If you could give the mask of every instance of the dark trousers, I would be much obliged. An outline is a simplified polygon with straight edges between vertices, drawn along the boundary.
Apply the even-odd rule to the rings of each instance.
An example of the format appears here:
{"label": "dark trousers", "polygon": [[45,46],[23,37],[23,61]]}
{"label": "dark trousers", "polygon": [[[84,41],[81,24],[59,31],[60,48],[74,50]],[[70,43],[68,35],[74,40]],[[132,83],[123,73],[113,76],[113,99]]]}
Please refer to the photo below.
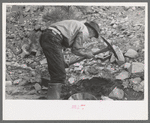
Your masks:
{"label": "dark trousers", "polygon": [[57,34],[53,34],[53,32],[52,31],[47,29],[48,30],[45,30],[42,34],[40,38],[40,44],[43,50],[43,52],[46,57],[48,65],[48,69],[51,79],[51,83],[65,83],[66,75],[64,60],[64,57],[62,51],[62,47],[61,43],[63,39],[58,35]]}

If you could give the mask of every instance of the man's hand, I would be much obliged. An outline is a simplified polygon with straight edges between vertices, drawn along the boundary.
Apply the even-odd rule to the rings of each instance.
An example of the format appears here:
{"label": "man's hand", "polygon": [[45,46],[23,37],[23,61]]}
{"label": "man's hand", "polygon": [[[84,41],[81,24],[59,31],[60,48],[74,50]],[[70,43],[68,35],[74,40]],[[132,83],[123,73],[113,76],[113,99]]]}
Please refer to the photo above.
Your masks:
{"label": "man's hand", "polygon": [[69,68],[69,63],[66,63],[64,60],[65,68]]}
{"label": "man's hand", "polygon": [[94,56],[92,52],[88,52],[86,55],[86,58],[89,59],[94,58]]}

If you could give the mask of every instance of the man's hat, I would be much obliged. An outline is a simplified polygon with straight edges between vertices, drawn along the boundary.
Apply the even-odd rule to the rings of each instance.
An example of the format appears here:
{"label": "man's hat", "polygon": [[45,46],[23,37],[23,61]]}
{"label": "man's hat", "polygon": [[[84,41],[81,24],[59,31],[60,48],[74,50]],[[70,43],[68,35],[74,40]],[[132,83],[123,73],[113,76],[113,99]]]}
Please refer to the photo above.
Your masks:
{"label": "man's hat", "polygon": [[85,25],[90,27],[95,30],[96,34],[96,36],[94,37],[98,38],[99,36],[100,29],[98,24],[96,22],[92,21],[88,22],[83,23],[85,24]]}

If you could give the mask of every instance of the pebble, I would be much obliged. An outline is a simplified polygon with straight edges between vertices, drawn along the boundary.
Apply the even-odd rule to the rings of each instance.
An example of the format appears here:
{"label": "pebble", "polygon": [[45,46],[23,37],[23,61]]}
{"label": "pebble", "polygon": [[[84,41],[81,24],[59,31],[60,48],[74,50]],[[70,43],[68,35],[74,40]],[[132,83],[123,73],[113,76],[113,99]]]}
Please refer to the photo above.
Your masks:
{"label": "pebble", "polygon": [[75,67],[74,70],[75,71],[81,71],[83,67],[83,66],[80,65],[79,67]]}
{"label": "pebble", "polygon": [[37,25],[33,28],[36,30],[40,29],[42,27],[39,25]]}
{"label": "pebble", "polygon": [[72,78],[68,78],[70,79],[68,80],[70,84],[73,84],[75,82],[75,78],[71,77]]}
{"label": "pebble", "polygon": [[20,92],[19,89],[16,89],[12,91],[11,95],[16,95]]}
{"label": "pebble", "polygon": [[124,88],[127,88],[129,84],[129,80],[125,80],[125,82],[124,80],[122,84]]}
{"label": "pebble", "polygon": [[41,66],[42,64],[46,64],[48,62],[46,61],[48,60],[44,59],[40,61]]}
{"label": "pebble", "polygon": [[93,52],[93,53],[99,51],[101,49],[97,48],[94,48],[90,50]]}
{"label": "pebble", "polygon": [[113,53],[110,59],[111,64],[112,63],[115,62],[116,58],[114,55]]}
{"label": "pebble", "polygon": [[18,70],[18,72],[17,70],[18,74],[22,74],[23,73],[22,70]]}
{"label": "pebble", "polygon": [[47,29],[47,27],[45,26],[41,26],[41,29],[42,31]]}
{"label": "pebble", "polygon": [[124,55],[131,58],[136,58],[138,55],[137,51],[133,50],[134,49],[129,49]]}
{"label": "pebble", "polygon": [[104,56],[108,56],[110,52],[108,51],[104,53]]}
{"label": "pebble", "polygon": [[12,81],[5,81],[5,86],[11,86],[12,85]]}
{"label": "pebble", "polygon": [[124,68],[129,69],[131,66],[131,64],[129,63],[125,63],[124,66]]}
{"label": "pebble", "polygon": [[95,58],[104,58],[104,54],[103,53],[99,53],[101,54],[95,55]]}
{"label": "pebble", "polygon": [[75,63],[74,66],[76,67],[80,66],[80,63]]}
{"label": "pebble", "polygon": [[[6,72],[6,80],[8,81],[12,81],[12,80],[9,74]],[[11,72],[11,74],[12,74],[12,73]]]}
{"label": "pebble", "polygon": [[113,28],[117,28],[119,26],[117,24],[113,24]]}
{"label": "pebble", "polygon": [[36,74],[35,70],[33,70],[29,73],[31,73],[31,76],[36,76]]}
{"label": "pebble", "polygon": [[123,35],[119,35],[120,38],[123,38],[125,36]]}
{"label": "pebble", "polygon": [[37,82],[34,86],[35,90],[37,91],[41,90],[41,87]]}
{"label": "pebble", "polygon": [[32,90],[30,91],[26,94],[31,95],[36,94],[38,92],[36,90]]}
{"label": "pebble", "polygon": [[99,59],[96,61],[99,63],[103,62]]}
{"label": "pebble", "polygon": [[84,63],[84,61],[81,61],[80,64],[83,65]]}
{"label": "pebble", "polygon": [[125,61],[128,62],[129,62],[130,59],[127,57],[125,57]]}
{"label": "pebble", "polygon": [[40,83],[42,82],[42,79],[41,78],[37,78],[36,76],[35,81],[35,82]]}
{"label": "pebble", "polygon": [[19,84],[22,80],[23,79],[18,79],[14,81],[13,82],[14,86],[15,85]]}
{"label": "pebble", "polygon": [[141,84],[134,84],[133,86],[133,90],[138,91],[136,92],[142,91],[143,93],[144,89],[144,85],[143,87]]}
{"label": "pebble", "polygon": [[114,100],[106,96],[101,96],[102,100],[107,101],[114,101]]}
{"label": "pebble", "polygon": [[20,84],[18,85],[23,86],[28,84],[28,81],[24,80],[23,80],[18,83]]}
{"label": "pebble", "polygon": [[93,75],[95,75],[99,73],[98,69],[92,66],[88,69],[88,72]]}
{"label": "pebble", "polygon": [[140,84],[144,87],[144,82],[143,80]]}

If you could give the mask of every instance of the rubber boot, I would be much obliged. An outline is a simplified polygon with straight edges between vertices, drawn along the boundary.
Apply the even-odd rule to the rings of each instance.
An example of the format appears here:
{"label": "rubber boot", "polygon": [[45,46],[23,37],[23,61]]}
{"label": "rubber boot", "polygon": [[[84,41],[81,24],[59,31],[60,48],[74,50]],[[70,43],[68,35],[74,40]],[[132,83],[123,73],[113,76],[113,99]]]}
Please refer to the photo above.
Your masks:
{"label": "rubber boot", "polygon": [[61,88],[63,84],[61,83],[50,83],[48,84],[48,88],[47,99],[50,100],[60,100],[61,98],[60,97],[62,88],[61,90]]}

